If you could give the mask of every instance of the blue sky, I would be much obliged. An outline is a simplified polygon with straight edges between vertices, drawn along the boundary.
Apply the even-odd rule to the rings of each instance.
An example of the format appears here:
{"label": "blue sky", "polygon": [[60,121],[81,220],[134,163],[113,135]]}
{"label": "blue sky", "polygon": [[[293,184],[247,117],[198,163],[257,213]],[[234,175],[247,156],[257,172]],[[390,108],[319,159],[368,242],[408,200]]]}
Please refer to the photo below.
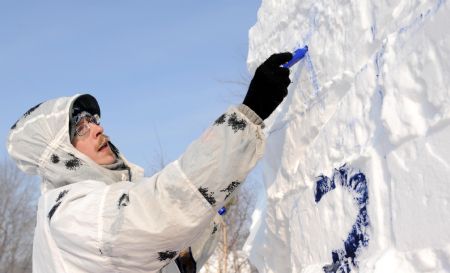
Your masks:
{"label": "blue sky", "polygon": [[76,93],[90,93],[98,99],[102,110],[102,123],[107,133],[128,159],[150,170],[162,151],[165,161],[173,161],[231,104],[241,103],[247,86],[226,82],[231,81],[249,81],[251,77],[246,68],[249,28],[254,25],[261,0],[197,1],[55,1],[0,1],[0,87],[2,98],[0,102],[0,139],[3,144],[0,149],[0,156],[7,158],[5,143],[9,128],[26,110],[38,103],[55,97],[72,95]]}

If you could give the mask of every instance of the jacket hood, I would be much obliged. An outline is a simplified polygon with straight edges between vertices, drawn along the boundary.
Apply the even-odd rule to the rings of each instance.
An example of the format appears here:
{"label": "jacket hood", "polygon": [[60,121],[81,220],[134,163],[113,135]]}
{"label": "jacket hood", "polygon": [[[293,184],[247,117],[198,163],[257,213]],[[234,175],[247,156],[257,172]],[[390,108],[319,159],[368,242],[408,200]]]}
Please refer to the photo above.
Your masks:
{"label": "jacket hood", "polygon": [[115,170],[110,170],[96,163],[73,146],[70,141],[70,122],[74,104],[100,116],[100,109],[95,98],[89,94],[77,95],[70,97],[63,97],[46,101],[31,108],[11,127],[7,142],[7,149],[10,156],[14,159],[21,170],[31,175],[40,175],[43,179],[41,186],[41,192],[43,193],[49,190],[85,180],[97,180],[109,184],[121,181],[131,181],[143,176],[143,169],[127,161],[115,146],[110,143],[113,150],[119,158],[121,158],[129,169]]}

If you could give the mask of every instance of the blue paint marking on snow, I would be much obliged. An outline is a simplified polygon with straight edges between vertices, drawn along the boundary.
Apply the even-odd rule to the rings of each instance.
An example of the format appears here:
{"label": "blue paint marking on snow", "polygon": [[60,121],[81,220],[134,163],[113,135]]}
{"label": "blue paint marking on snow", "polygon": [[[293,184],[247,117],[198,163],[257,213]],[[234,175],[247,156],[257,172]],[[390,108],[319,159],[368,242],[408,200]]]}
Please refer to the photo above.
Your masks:
{"label": "blue paint marking on snow", "polygon": [[335,184],[334,180],[332,180],[325,176],[321,175],[320,177],[319,175],[319,179],[320,180],[316,181],[315,199],[315,202],[318,203],[324,195],[330,191],[335,189]]}
{"label": "blue paint marking on snow", "polygon": [[[312,36],[315,32],[318,24],[318,11],[317,7],[313,6],[312,6],[309,11],[309,30],[305,36],[303,38],[304,44],[308,44]],[[314,66],[312,62],[310,54],[306,51],[305,60],[306,65],[308,72],[309,70],[310,78],[314,90],[314,94],[316,97],[319,93],[320,88],[318,82],[317,74],[314,68]]]}
{"label": "blue paint marking on snow", "polygon": [[386,42],[385,41],[382,45],[381,49],[377,52],[376,53],[375,57],[376,75],[377,81],[377,85],[379,85],[379,83],[378,82],[381,76],[382,70],[382,68],[384,64],[384,55],[386,46]]}
{"label": "blue paint marking on snow", "polygon": [[341,168],[335,169],[331,178],[323,175],[319,176],[316,182],[315,195],[315,200],[317,204],[324,195],[333,190],[339,185],[350,191],[353,195],[359,210],[358,214],[350,232],[344,242],[344,248],[332,250],[332,263],[323,267],[324,273],[347,273],[351,272],[351,266],[358,267],[357,257],[363,247],[368,247],[369,239],[368,228],[370,224],[370,220],[367,211],[367,207],[369,198],[367,182],[365,175],[361,172],[350,168],[344,164]]}
{"label": "blue paint marking on snow", "polygon": [[422,13],[411,21],[409,24],[399,29],[398,33],[401,34],[406,32],[413,28],[415,28],[419,26],[424,23],[427,18],[431,15],[433,15],[440,9],[443,4],[445,0],[437,0],[435,6]]}
{"label": "blue paint marking on snow", "polygon": [[318,95],[320,91],[320,87],[319,87],[317,75],[309,53],[307,53],[305,57],[306,66],[308,70],[310,75],[310,79],[314,90],[314,95],[316,96]]}
{"label": "blue paint marking on snow", "polygon": [[[307,44],[311,38],[314,33],[318,24],[318,20],[317,15],[318,15],[318,11],[317,7],[313,6],[309,9],[308,15],[309,21],[309,30],[303,37],[304,44]],[[296,47],[298,48],[300,45],[300,44]]]}
{"label": "blue paint marking on snow", "polygon": [[375,10],[372,10],[371,14],[372,20],[371,29],[372,37],[372,41],[375,41],[376,40],[377,32],[378,28],[377,30],[377,23],[376,18],[377,18]]}
{"label": "blue paint marking on snow", "polygon": [[376,90],[380,97],[381,106],[382,105],[384,98],[384,91],[383,86],[381,82],[382,74],[382,68],[384,64],[384,56],[386,45],[386,40],[382,45],[381,49],[376,53],[375,58],[376,79]]}

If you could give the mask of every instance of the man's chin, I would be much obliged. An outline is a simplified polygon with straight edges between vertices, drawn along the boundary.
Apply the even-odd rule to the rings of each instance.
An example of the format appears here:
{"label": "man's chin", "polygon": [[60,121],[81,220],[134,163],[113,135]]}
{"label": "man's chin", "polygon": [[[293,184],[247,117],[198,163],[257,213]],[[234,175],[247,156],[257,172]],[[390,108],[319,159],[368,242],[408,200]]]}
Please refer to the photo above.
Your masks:
{"label": "man's chin", "polygon": [[107,165],[115,163],[117,159],[114,153],[108,148],[103,151],[100,151],[98,155],[98,159],[96,162],[101,165]]}

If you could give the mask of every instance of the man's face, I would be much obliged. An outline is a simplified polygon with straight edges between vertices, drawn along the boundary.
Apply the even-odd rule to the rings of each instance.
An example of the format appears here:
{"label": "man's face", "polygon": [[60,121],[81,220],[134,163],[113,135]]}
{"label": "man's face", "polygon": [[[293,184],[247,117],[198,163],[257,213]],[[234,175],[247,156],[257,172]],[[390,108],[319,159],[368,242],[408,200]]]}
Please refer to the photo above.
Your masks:
{"label": "man's face", "polygon": [[111,164],[116,161],[116,157],[109,146],[108,141],[108,137],[103,134],[104,130],[101,126],[91,122],[89,118],[83,118],[76,126],[78,132],[85,132],[81,135],[75,134],[72,144],[75,148],[81,152],[86,155],[98,164],[102,165]]}

